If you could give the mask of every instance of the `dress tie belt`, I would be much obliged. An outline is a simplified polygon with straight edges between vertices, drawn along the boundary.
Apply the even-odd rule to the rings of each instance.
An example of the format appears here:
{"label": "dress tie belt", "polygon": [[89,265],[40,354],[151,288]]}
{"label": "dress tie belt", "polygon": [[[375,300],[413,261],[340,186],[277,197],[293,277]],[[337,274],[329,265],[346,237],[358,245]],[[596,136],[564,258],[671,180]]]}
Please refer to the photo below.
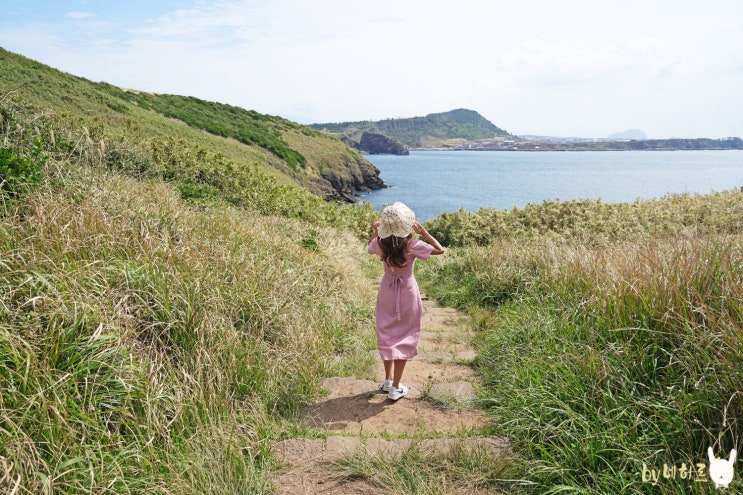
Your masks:
{"label": "dress tie belt", "polygon": [[397,321],[401,321],[401,314],[400,301],[402,288],[406,286],[407,277],[405,278],[398,276],[393,277],[389,285],[395,292],[395,299],[396,309]]}

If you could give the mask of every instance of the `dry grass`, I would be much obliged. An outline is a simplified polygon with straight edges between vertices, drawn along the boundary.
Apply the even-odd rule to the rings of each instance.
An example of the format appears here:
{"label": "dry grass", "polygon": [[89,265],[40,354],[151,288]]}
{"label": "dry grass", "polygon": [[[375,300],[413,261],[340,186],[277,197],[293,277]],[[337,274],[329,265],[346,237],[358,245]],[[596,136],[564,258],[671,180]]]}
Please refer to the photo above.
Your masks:
{"label": "dry grass", "polygon": [[292,418],[300,405],[318,393],[320,376],[366,370],[373,336],[371,313],[373,293],[357,260],[367,256],[354,234],[283,218],[263,216],[233,208],[188,207],[170,185],[158,181],[144,182],[92,168],[64,165],[52,160],[44,172],[48,180],[19,197],[4,198],[0,227],[0,429],[2,433],[0,491],[19,494],[86,493],[263,493],[268,490],[268,442],[297,430]]}
{"label": "dry grass", "polygon": [[743,247],[743,239],[737,234],[696,235],[687,233],[630,241],[598,242],[582,239],[557,241],[551,236],[520,242],[500,240],[487,247],[452,251],[446,262],[427,272],[429,292],[471,309],[477,328],[480,355],[475,363],[482,373],[486,384],[485,399],[500,433],[510,436],[516,452],[523,457],[520,476],[535,483],[541,493],[706,493],[708,484],[680,478],[664,479],[656,486],[642,481],[642,465],[655,467],[706,464],[706,447],[725,453],[740,446],[743,382],[739,372],[743,364]]}

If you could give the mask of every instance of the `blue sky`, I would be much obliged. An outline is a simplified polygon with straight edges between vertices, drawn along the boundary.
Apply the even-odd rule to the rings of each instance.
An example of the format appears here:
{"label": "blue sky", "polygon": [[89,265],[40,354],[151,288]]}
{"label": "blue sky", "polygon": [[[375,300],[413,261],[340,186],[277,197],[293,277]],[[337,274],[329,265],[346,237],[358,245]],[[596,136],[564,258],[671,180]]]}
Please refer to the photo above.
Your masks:
{"label": "blue sky", "polygon": [[127,88],[200,97],[307,123],[410,117],[459,108],[474,109],[496,125],[516,134],[599,137],[632,128],[642,129],[650,138],[743,136],[743,2],[739,0],[559,0],[454,0],[310,0],[193,0],[189,1],[155,0],[0,0],[0,46],[74,75]]}

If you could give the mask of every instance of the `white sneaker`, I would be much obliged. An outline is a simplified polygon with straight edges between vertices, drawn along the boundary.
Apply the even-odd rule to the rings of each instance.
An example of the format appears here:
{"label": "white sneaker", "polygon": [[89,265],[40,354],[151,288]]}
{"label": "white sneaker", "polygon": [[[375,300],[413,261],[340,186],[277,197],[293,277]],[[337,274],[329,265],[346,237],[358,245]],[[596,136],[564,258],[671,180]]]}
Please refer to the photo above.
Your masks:
{"label": "white sneaker", "polygon": [[399,384],[398,388],[392,388],[389,393],[388,396],[389,399],[395,401],[407,395],[408,393],[408,387],[402,384]]}
{"label": "white sneaker", "polygon": [[393,380],[385,380],[383,386],[382,384],[381,390],[384,392],[390,392],[392,389]]}

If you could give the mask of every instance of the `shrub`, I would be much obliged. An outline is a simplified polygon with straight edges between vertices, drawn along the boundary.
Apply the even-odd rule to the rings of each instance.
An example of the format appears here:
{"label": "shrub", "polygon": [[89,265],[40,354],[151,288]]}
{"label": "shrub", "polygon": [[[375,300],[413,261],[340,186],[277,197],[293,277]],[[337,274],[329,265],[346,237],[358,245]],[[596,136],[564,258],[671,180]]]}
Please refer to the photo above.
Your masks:
{"label": "shrub", "polygon": [[625,240],[635,241],[657,236],[715,233],[738,233],[743,231],[743,191],[731,190],[708,195],[690,194],[671,194],[659,200],[638,200],[632,203],[606,203],[600,200],[571,200],[562,202],[547,200],[540,204],[531,203],[522,208],[515,208],[509,211],[485,208],[473,213],[462,210],[452,213],[445,213],[427,223],[430,232],[447,246],[486,246],[492,242],[504,239],[526,239],[549,237],[559,241],[575,239],[596,245]]}
{"label": "shrub", "polygon": [[43,168],[46,161],[45,155],[39,151],[38,147],[34,148],[34,154],[30,157],[25,157],[17,156],[12,149],[6,147],[0,146],[0,180],[1,190],[8,192],[11,196],[15,196],[24,190],[36,185],[43,179]]}

